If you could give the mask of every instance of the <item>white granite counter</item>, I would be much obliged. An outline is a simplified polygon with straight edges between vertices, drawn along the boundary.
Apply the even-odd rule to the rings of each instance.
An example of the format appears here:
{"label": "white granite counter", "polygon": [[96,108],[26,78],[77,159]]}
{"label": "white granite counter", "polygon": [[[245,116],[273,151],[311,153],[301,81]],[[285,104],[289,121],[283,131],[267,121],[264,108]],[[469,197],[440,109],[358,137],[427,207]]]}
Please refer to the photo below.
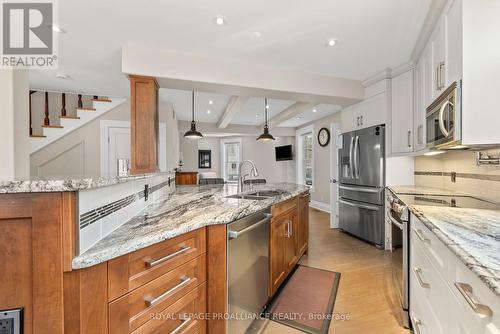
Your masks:
{"label": "white granite counter", "polygon": [[304,186],[286,183],[278,183],[264,185],[254,186],[254,190],[281,190],[285,192],[277,196],[262,200],[254,200],[231,198],[226,197],[236,193],[236,187],[228,185],[200,186],[180,186],[170,194],[149,205],[140,213],[122,225],[110,234],[98,242],[85,252],[73,259],[73,269],[89,267],[160,242],[202,227],[218,224],[226,224],[264,209],[274,204],[298,195],[310,189]]}
{"label": "white granite counter", "polygon": [[69,178],[65,177],[57,178],[37,178],[22,180],[0,181],[0,194],[19,193],[55,192],[68,192],[93,189],[136,180],[162,175],[164,173],[153,173],[149,174],[142,174],[119,177],[115,176],[109,177],[73,177]]}
{"label": "white granite counter", "polygon": [[[410,211],[414,214],[472,271],[495,293],[500,297],[500,210],[466,208],[424,205],[409,205]],[[435,188],[402,186],[389,188],[397,195],[459,196],[467,196],[467,194],[442,190]]]}

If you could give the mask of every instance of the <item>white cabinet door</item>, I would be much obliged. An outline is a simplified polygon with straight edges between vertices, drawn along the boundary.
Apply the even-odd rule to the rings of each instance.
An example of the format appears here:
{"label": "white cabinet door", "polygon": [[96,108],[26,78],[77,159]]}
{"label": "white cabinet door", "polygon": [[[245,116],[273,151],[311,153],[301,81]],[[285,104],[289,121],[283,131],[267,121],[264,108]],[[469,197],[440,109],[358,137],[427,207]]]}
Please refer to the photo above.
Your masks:
{"label": "white cabinet door", "polygon": [[361,128],[365,128],[377,125],[385,124],[386,122],[387,98],[387,94],[384,92],[371,97],[363,101],[361,108]]}
{"label": "white cabinet door", "polygon": [[425,124],[426,108],[425,94],[426,74],[426,58],[422,56],[417,65],[415,71],[415,98],[414,121],[414,134],[415,152],[421,151],[426,148]]}
{"label": "white cabinet door", "polygon": [[413,69],[397,76],[392,79],[392,110],[391,123],[392,154],[409,153],[413,152],[413,130],[414,108],[414,73]]}
{"label": "white cabinet door", "polygon": [[447,3],[444,17],[446,29],[446,88],[453,82],[462,79],[463,41],[462,26],[462,0],[452,0]]}
{"label": "white cabinet door", "polygon": [[341,116],[342,132],[347,132],[355,130],[360,128],[360,124],[361,108],[362,102],[353,105],[346,108],[341,111]]}
{"label": "white cabinet door", "polygon": [[445,29],[444,20],[440,19],[433,33],[431,38],[432,56],[432,98],[433,100],[439,96],[443,92],[446,87],[446,71],[445,52],[446,48],[445,41]]}

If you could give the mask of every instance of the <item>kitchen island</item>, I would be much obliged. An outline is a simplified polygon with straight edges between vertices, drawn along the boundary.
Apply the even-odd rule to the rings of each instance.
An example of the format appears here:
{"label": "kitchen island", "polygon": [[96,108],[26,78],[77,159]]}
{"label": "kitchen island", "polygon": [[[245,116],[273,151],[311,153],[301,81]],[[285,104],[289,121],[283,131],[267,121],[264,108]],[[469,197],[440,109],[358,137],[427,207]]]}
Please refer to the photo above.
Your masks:
{"label": "kitchen island", "polygon": [[[236,188],[230,185],[216,186],[184,186],[175,188],[170,175],[153,174],[127,178],[101,179],[41,180],[8,182],[0,185],[0,223],[3,233],[0,249],[6,272],[0,292],[7,297],[0,300],[0,310],[22,308],[24,328],[27,334],[35,330],[56,333],[136,333],[171,332],[177,328],[195,332],[224,333],[227,327],[224,315],[227,311],[227,236],[226,225],[234,221],[270,207],[278,219],[294,219],[294,228],[304,231],[303,211],[308,209],[307,187],[285,183],[256,186],[253,191],[276,191],[274,196],[255,199],[227,197],[236,194]],[[307,249],[307,232],[300,232],[290,240],[293,250],[290,265],[294,265]],[[218,314],[219,318],[181,318],[180,314]],[[88,242],[91,230],[96,230],[97,237]],[[270,222],[280,228],[286,229],[280,221]],[[283,267],[284,276],[289,275],[290,267]],[[275,283],[279,286],[284,280],[283,274]],[[272,263],[274,255],[269,254]]]}

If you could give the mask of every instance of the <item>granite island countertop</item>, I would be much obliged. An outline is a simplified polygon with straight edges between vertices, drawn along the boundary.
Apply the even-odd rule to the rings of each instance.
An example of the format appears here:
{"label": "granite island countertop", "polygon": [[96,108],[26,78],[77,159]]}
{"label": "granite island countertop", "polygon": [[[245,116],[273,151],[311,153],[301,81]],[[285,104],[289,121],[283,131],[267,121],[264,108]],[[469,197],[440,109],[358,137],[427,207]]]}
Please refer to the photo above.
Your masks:
{"label": "granite island countertop", "polygon": [[282,194],[262,200],[255,200],[232,198],[226,196],[236,194],[237,187],[230,185],[196,186],[179,186],[171,193],[150,204],[142,211],[104,238],[99,241],[86,251],[73,259],[72,265],[74,269],[86,268],[152,245],[177,236],[209,225],[226,224],[264,209],[274,204],[296,196],[310,190],[305,186],[287,183],[277,183],[255,186],[253,190],[283,190]]}
{"label": "granite island countertop", "polygon": [[29,193],[62,192],[68,192],[86,190],[103,187],[126,182],[154,177],[156,176],[174,174],[167,172],[158,172],[160,173],[140,174],[125,176],[108,176],[110,177],[101,176],[63,177],[37,178],[14,180],[4,181],[0,181],[0,194]]}
{"label": "granite island countertop", "polygon": [[[498,296],[500,296],[500,203],[499,210],[422,205],[409,205],[410,211],[416,216],[472,271]],[[458,196],[468,196],[465,193],[426,187],[399,186],[388,188],[397,195]]]}

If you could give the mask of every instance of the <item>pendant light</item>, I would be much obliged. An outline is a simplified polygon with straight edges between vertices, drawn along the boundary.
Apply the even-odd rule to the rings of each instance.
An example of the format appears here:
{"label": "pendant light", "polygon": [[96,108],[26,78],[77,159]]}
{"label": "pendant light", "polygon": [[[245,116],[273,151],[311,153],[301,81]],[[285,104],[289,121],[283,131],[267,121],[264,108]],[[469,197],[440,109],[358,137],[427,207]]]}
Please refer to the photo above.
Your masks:
{"label": "pendant light", "polygon": [[193,90],[192,95],[192,119],[191,126],[190,130],[185,133],[184,136],[186,138],[194,139],[198,139],[203,138],[203,137],[202,133],[196,130],[196,123],[194,118],[195,108],[195,104],[194,106],[195,100],[195,94]]}
{"label": "pendant light", "polygon": [[259,140],[264,141],[275,140],[275,139],[269,132],[267,114],[268,109],[267,98],[264,99],[265,105],[265,123],[263,133],[256,139]]}

